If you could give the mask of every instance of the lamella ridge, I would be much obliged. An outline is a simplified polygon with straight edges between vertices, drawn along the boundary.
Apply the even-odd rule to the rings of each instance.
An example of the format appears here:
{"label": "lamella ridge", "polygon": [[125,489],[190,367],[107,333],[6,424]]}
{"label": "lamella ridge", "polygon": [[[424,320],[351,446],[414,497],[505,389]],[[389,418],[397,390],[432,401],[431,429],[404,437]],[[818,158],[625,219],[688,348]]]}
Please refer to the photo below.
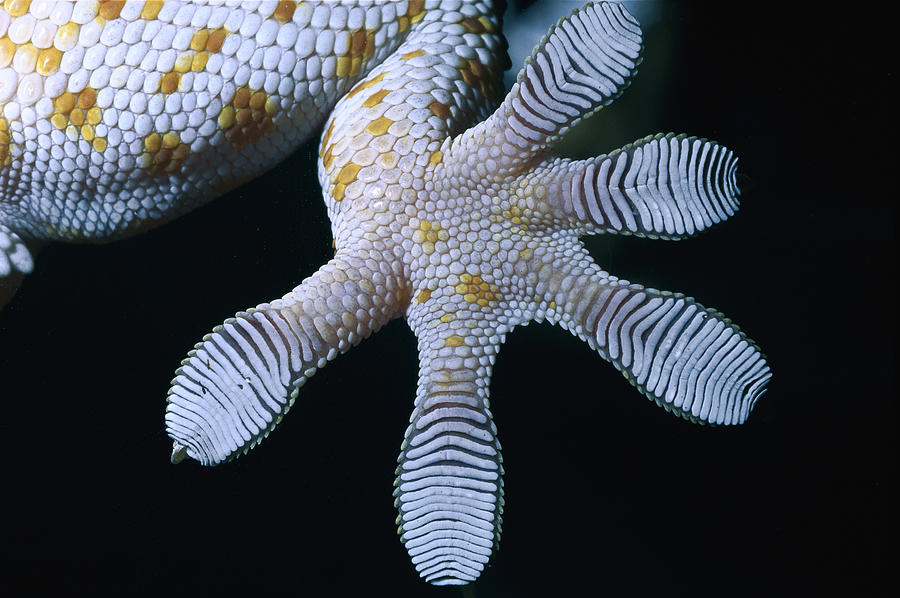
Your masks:
{"label": "lamella ridge", "polygon": [[255,445],[280,420],[304,379],[392,319],[404,317],[418,340],[419,384],[396,470],[395,495],[400,536],[418,573],[432,584],[466,584],[477,579],[499,544],[504,498],[501,447],[490,407],[489,384],[495,358],[509,331],[534,319],[554,322],[585,341],[652,401],[690,421],[726,425],[743,423],[772,375],[757,346],[724,316],[683,295],[643,287],[609,275],[592,260],[578,237],[603,232],[673,240],[690,236],[732,216],[739,207],[735,156],[718,143],[684,135],[652,135],[599,158],[575,161],[553,157],[549,151],[569,127],[617,98],[634,77],[643,47],[636,21],[618,4],[592,3],[563,20],[541,41],[500,106],[491,111],[502,51],[498,22],[487,6],[457,3],[440,18],[423,18],[396,50],[340,98],[326,123],[320,147],[319,174],[335,240],[336,258],[280,300],[237,315],[204,339],[185,361],[170,391],[166,425],[178,451],[207,464],[223,462]]}
{"label": "lamella ridge", "polygon": [[464,584],[477,580],[499,545],[504,504],[503,460],[489,392],[492,367],[507,335],[520,325],[546,319],[585,341],[651,401],[692,422],[731,426],[745,422],[772,375],[758,347],[729,319],[686,296],[620,280],[597,265],[579,240],[584,234],[613,233],[660,239],[684,239],[732,217],[738,209],[737,157],[718,142],[679,134],[655,134],[593,159],[571,160],[553,156],[551,150],[570,127],[613,101],[631,84],[644,47],[639,25],[619,3],[591,3],[561,20],[540,42],[506,95],[499,82],[507,61],[498,15],[489,1],[444,0],[261,2],[59,2],[7,0],[0,9],[0,304],[31,269],[35,249],[49,240],[104,241],[134,234],[180,215],[274,166],[321,127],[317,170],[334,237],[335,256],[286,295],[227,318],[191,350],[172,380],[165,417],[174,463],[189,457],[207,466],[227,462],[256,446],[279,424],[313,374],[395,318],[404,318],[418,341],[419,383],[394,476],[398,531],[417,572],[431,584]]}

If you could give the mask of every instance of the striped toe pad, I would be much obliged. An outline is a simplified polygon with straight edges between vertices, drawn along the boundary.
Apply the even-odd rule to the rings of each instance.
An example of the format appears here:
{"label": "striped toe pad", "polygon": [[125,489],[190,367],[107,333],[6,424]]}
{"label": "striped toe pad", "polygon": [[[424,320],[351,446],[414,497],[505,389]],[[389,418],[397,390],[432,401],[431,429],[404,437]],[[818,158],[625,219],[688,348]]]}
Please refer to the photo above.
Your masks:
{"label": "striped toe pad", "polygon": [[173,461],[188,457],[210,465],[229,460],[259,443],[288,411],[305,379],[393,318],[404,317],[418,341],[419,385],[395,474],[395,502],[399,535],[418,574],[434,585],[467,584],[481,576],[499,544],[504,504],[504,465],[488,394],[494,361],[509,331],[531,321],[550,321],[575,334],[616,367],[638,390],[663,408],[693,422],[727,426],[745,422],[772,375],[757,345],[727,318],[685,296],[628,283],[600,269],[580,239],[584,234],[615,233],[662,239],[687,238],[733,217],[738,209],[737,157],[722,144],[687,135],[651,135],[596,159],[570,160],[552,156],[551,148],[571,126],[614,100],[628,87],[641,60],[643,44],[639,26],[620,4],[590,3],[559,22],[539,44],[502,102],[496,85],[503,62],[498,18],[487,4],[448,2],[386,3],[424,11],[392,54],[366,72],[335,105],[320,142],[318,172],[334,238],[336,257],[283,298],[230,318],[194,348],[173,380],[166,422],[174,444]]}

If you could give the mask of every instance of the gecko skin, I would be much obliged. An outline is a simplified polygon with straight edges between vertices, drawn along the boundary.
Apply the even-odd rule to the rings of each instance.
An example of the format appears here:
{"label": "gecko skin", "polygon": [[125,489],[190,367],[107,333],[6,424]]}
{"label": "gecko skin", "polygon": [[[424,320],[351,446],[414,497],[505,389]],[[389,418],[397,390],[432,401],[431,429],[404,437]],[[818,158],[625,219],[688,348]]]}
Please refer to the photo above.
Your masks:
{"label": "gecko skin", "polygon": [[[549,151],[569,127],[612,101],[627,87],[641,58],[641,30],[619,4],[591,4],[561,21],[540,43],[504,99],[498,82],[505,60],[498,18],[489,2],[429,1],[387,3],[244,3],[227,9],[165,2],[150,16],[125,3],[115,15],[102,16],[107,4],[80,3],[57,28],[55,37],[77,17],[82,22],[75,71],[61,49],[62,84],[43,74],[43,91],[32,101],[17,62],[18,91],[11,92],[0,69],[0,102],[17,97],[17,108],[5,107],[0,237],[9,272],[31,269],[29,247],[44,239],[113,239],[166,220],[270,167],[325,121],[317,166],[335,241],[336,256],[285,296],[235,315],[202,339],[182,363],[169,392],[165,421],[176,463],[187,456],[209,466],[233,459],[258,444],[282,419],[310,375],[394,318],[404,317],[418,340],[420,375],[413,413],[401,449],[395,484],[399,532],[418,573],[432,584],[465,584],[477,579],[499,542],[503,498],[503,460],[487,397],[492,366],[505,337],[515,326],[547,319],[579,337],[622,372],[639,391],[667,410],[695,422],[727,425],[743,423],[772,375],[758,348],[729,319],[683,295],[651,289],[612,277],[593,262],[578,237],[604,232],[668,239],[687,237],[733,215],[737,207],[736,160],[729,150],[711,141],[678,135],[654,135],[595,159],[575,161],[553,157]],[[86,67],[93,48],[107,36],[129,46],[109,46],[104,63]],[[134,44],[142,44],[144,58],[130,57]],[[141,35],[125,35],[136,22]],[[89,19],[77,11],[95,7]]]}
{"label": "gecko skin", "polygon": [[[33,270],[35,251],[49,241],[102,242],[130,236],[175,218],[275,166],[321,128],[339,98],[395,51],[416,29],[444,18],[461,21],[468,15],[490,13],[482,3],[463,8],[461,1],[437,3],[418,0],[395,2],[252,2],[108,1],[0,0],[0,307],[12,296],[23,276]],[[489,39],[490,49],[479,49],[488,65],[501,54],[499,34]],[[466,46],[461,34],[454,43]]]}

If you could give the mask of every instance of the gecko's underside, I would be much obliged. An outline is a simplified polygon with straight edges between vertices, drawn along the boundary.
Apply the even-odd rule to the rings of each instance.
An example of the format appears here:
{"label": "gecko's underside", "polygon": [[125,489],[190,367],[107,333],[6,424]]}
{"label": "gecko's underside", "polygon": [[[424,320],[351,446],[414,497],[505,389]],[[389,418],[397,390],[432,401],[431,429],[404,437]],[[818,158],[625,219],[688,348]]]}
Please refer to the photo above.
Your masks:
{"label": "gecko's underside", "polygon": [[[465,584],[477,579],[499,543],[503,500],[503,466],[488,397],[492,366],[505,337],[515,326],[546,319],[585,341],[652,401],[690,421],[722,425],[743,424],[772,375],[758,347],[727,318],[683,295],[651,289],[613,277],[596,264],[578,238],[602,232],[666,239],[684,239],[732,216],[737,209],[736,157],[716,142],[682,135],[653,135],[598,158],[576,161],[553,157],[549,150],[570,127],[619,97],[637,71],[643,44],[638,23],[618,4],[592,3],[559,22],[539,44],[504,99],[498,85],[504,54],[498,19],[489,2],[411,1],[368,6],[349,3],[273,3],[268,13],[237,8],[228,15],[185,5],[148,14],[108,13],[96,38],[110,37],[106,24],[124,20],[118,39],[137,21],[164,21],[146,41],[148,51],[185,37],[190,69],[179,74],[177,52],[169,76],[156,71],[130,86],[128,75],[112,93],[115,65],[105,77],[74,69],[63,83],[41,73],[49,103],[17,95],[20,106],[0,121],[0,130],[11,130],[5,154],[0,142],[0,277],[32,269],[29,248],[47,239],[112,239],[168,219],[276,163],[326,118],[319,153],[319,175],[335,241],[335,257],[286,295],[230,317],[193,348],[172,380],[165,419],[176,462],[188,457],[208,466],[228,461],[256,446],[281,421],[306,381],[320,368],[395,318],[405,318],[418,341],[420,375],[412,415],[401,448],[395,483],[399,533],[419,574],[433,584]],[[64,160],[87,165],[81,175],[65,173]],[[167,118],[140,119],[151,105]],[[216,88],[214,95],[197,90],[197,79]],[[15,71],[19,88],[31,74]],[[170,112],[166,105],[176,93],[180,104]],[[11,36],[25,25],[8,23]],[[24,166],[29,151],[37,166]],[[36,143],[27,138],[34,123]],[[78,59],[87,64],[90,47]]]}
{"label": "gecko's underside", "polygon": [[[320,176],[334,227],[337,251],[334,259],[282,298],[236,315],[203,339],[182,364],[170,390],[167,424],[177,460],[186,455],[205,464],[219,463],[247,451],[267,435],[289,409],[306,378],[393,318],[405,317],[418,340],[420,374],[414,409],[401,449],[395,487],[399,533],[419,573],[434,584],[468,583],[477,578],[498,544],[503,506],[502,459],[488,400],[491,367],[507,333],[519,324],[546,319],[576,334],[617,367],[643,393],[663,407],[693,421],[729,425],[743,422],[770,378],[769,369],[756,346],[727,319],[682,295],[653,290],[612,277],[595,265],[577,237],[602,231],[681,239],[729,217],[737,209],[734,156],[716,143],[684,136],[654,135],[600,158],[573,162],[551,157],[547,151],[572,124],[614,99],[627,86],[639,60],[641,45],[639,27],[620,6],[594,4],[563,20],[540,44],[501,106],[483,121],[456,136],[442,124],[428,128],[408,143],[415,149],[406,167],[386,181],[379,161],[400,143],[390,131],[410,132],[424,120],[415,111],[444,104],[439,38],[411,42],[337,104],[321,144]],[[410,72],[422,70],[404,104],[383,105],[395,93],[411,86]]]}

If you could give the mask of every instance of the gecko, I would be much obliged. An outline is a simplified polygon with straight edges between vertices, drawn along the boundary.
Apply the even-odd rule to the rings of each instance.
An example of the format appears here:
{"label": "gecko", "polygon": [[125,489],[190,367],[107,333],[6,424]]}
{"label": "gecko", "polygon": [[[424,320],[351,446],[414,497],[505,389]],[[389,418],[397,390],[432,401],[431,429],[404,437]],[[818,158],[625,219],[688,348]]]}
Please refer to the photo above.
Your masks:
{"label": "gecko", "polygon": [[5,1],[0,14],[0,283],[9,297],[44,243],[55,241],[101,242],[126,237],[171,220],[267,171],[320,130],[318,174],[334,237],[334,257],[287,294],[238,313],[204,337],[180,364],[169,392],[165,417],[174,462],[189,458],[208,466],[229,461],[258,445],[280,422],[311,375],[394,319],[403,317],[418,340],[419,383],[395,474],[398,531],[417,573],[431,584],[466,584],[476,580],[499,545],[504,503],[501,448],[488,397],[492,367],[507,334],[530,321],[548,321],[583,340],[649,399],[688,421],[728,426],[744,422],[772,376],[760,349],[730,319],[684,295],[645,287],[608,274],[590,257],[580,237],[604,232],[670,240],[689,237],[733,216],[738,208],[737,158],[717,142],[685,135],[654,134],[594,159],[572,160],[553,156],[552,149],[569,128],[616,99],[635,77],[643,48],[640,26],[618,3],[587,4],[556,24],[540,42],[506,94],[499,77],[508,66],[498,14],[491,2],[451,0],[380,2],[77,2]]}

